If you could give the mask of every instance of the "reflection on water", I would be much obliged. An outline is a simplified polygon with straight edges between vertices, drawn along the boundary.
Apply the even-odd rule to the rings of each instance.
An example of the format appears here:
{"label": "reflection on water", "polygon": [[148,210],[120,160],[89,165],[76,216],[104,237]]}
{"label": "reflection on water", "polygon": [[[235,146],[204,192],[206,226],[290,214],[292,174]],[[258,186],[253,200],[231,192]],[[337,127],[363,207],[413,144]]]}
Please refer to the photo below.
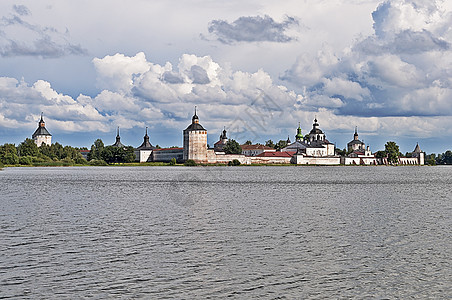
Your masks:
{"label": "reflection on water", "polygon": [[452,168],[442,167],[187,167],[88,167],[84,168],[8,168],[0,173],[0,298],[66,299],[83,298],[185,298],[261,298],[265,299],[294,298],[452,298],[450,261],[451,253]]}

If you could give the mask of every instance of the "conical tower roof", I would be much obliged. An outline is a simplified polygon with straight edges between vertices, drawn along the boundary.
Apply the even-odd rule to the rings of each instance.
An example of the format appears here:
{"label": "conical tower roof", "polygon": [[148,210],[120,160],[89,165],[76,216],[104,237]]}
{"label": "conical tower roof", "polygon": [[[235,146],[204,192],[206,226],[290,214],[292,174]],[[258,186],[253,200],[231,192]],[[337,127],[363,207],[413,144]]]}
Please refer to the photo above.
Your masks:
{"label": "conical tower roof", "polygon": [[413,152],[416,153],[421,153],[422,152],[420,148],[418,142]]}
{"label": "conical tower roof", "polygon": [[118,126],[117,131],[116,141],[112,146],[120,148],[125,148],[125,145],[122,144],[120,140],[119,128]]}
{"label": "conical tower roof", "polygon": [[36,130],[33,134],[32,136],[33,140],[36,136],[40,136],[44,135],[47,136],[51,136],[51,135],[47,130],[45,127],[45,123],[43,119],[43,113],[41,113],[41,118],[38,124],[38,128]]}
{"label": "conical tower roof", "polygon": [[152,150],[156,148],[154,147],[153,147],[149,140],[148,131],[147,133],[148,127],[146,127],[146,132],[145,134],[143,143],[136,149],[139,150]]}

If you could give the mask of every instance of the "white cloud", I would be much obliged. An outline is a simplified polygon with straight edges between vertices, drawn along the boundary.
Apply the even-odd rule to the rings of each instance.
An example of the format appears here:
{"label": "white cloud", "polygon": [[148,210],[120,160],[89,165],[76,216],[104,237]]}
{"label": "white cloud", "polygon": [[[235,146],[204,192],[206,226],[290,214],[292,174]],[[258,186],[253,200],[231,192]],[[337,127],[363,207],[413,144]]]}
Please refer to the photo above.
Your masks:
{"label": "white cloud", "polygon": [[[421,116],[452,115],[452,106],[447,103],[452,73],[452,54],[450,24],[452,13],[452,6],[443,1],[429,1],[389,0],[380,4],[373,13],[375,34],[361,38],[340,54],[328,50],[320,51],[316,58],[305,54],[301,55],[283,78],[303,87],[305,98],[311,99],[304,104],[330,108],[336,107],[336,114],[379,117],[396,115],[405,116]],[[342,100],[342,105],[337,101],[338,97]]]}
{"label": "white cloud", "polygon": [[134,75],[147,72],[151,67],[151,65],[147,63],[144,53],[140,52],[133,57],[128,57],[119,53],[112,56],[106,56],[102,59],[96,58],[93,59],[93,63],[99,76],[98,77],[99,88],[109,89],[113,91],[130,92],[133,85],[133,79]]}
{"label": "white cloud", "polygon": [[341,78],[336,77],[331,79],[325,78],[322,81],[325,85],[323,90],[326,95],[331,96],[337,95],[341,95],[347,98],[355,99],[361,101],[366,97],[370,97],[370,91],[366,88],[361,87],[359,83],[348,80]]}

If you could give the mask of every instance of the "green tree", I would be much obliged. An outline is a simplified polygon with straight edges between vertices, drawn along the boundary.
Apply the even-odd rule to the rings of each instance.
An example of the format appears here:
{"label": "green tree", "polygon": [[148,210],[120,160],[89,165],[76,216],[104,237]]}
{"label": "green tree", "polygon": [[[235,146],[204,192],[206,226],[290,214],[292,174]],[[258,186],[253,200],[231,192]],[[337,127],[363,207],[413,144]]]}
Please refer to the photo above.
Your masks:
{"label": "green tree", "polygon": [[271,140],[268,140],[265,142],[265,146],[272,147],[270,148],[275,148],[275,146],[274,142],[270,139]]}
{"label": "green tree", "polygon": [[385,144],[385,151],[387,155],[388,159],[388,162],[392,164],[397,164],[399,156],[400,156],[399,147],[395,142],[389,141]]}
{"label": "green tree", "polygon": [[51,144],[49,150],[50,153],[48,155],[42,151],[46,151],[46,149],[41,150],[41,148],[40,147],[40,152],[47,155],[48,156],[53,159],[57,159],[60,160],[64,158],[64,147],[60,144],[58,142]]}
{"label": "green tree", "polygon": [[32,165],[33,161],[33,157],[26,155],[28,156],[21,156],[19,159],[19,163],[22,165]]}
{"label": "green tree", "polygon": [[347,154],[347,150],[345,148],[342,150],[338,148],[335,148],[335,153],[338,155],[342,156],[346,156]]}
{"label": "green tree", "polygon": [[451,165],[452,163],[452,152],[451,150],[447,150],[445,153],[439,154],[436,160],[436,163],[439,165]]}
{"label": "green tree", "polygon": [[278,150],[280,150],[286,147],[287,147],[287,141],[285,140],[280,140],[280,142],[279,140],[275,146],[275,149]]}
{"label": "green tree", "polygon": [[110,164],[113,163],[129,163],[135,161],[135,159],[134,148],[130,146],[123,148],[112,146],[105,146],[100,155],[102,160],[103,160]]}
{"label": "green tree", "polygon": [[125,152],[123,160],[124,163],[130,163],[135,161],[135,157],[134,148],[131,146],[127,146],[124,150]]}
{"label": "green tree", "polygon": [[243,144],[248,145],[252,145],[252,142],[249,140],[248,140]]}
{"label": "green tree", "polygon": [[195,166],[198,164],[193,160],[189,159],[185,161],[184,164],[186,166]]}
{"label": "green tree", "polygon": [[234,160],[228,162],[228,166],[239,166],[241,164],[239,160],[238,159],[234,159]]}
{"label": "green tree", "polygon": [[108,164],[103,160],[102,160],[93,159],[89,161],[88,164],[94,166],[107,166]]}
{"label": "green tree", "polygon": [[425,155],[425,164],[430,165],[436,165],[436,154],[432,153],[433,154]]}
{"label": "green tree", "polygon": [[224,147],[223,150],[226,154],[241,154],[242,152],[241,146],[240,146],[238,142],[233,139],[229,140],[228,141]]}
{"label": "green tree", "polygon": [[97,139],[93,144],[89,153],[88,154],[88,161],[93,160],[102,160],[101,154],[105,147],[103,142],[101,139]]}
{"label": "green tree", "polygon": [[19,159],[17,154],[17,150],[14,144],[4,144],[6,145],[0,146],[0,161],[4,164],[10,165],[14,165],[19,163]]}
{"label": "green tree", "polygon": [[377,151],[376,153],[376,157],[379,158],[385,158],[387,155],[388,154],[384,151]]}
{"label": "green tree", "polygon": [[18,147],[18,150],[19,156],[38,156],[39,151],[37,146],[34,140],[27,138],[26,140],[21,143]]}
{"label": "green tree", "polygon": [[173,166],[176,165],[176,158],[173,157],[173,159],[172,157],[169,163],[169,165]]}

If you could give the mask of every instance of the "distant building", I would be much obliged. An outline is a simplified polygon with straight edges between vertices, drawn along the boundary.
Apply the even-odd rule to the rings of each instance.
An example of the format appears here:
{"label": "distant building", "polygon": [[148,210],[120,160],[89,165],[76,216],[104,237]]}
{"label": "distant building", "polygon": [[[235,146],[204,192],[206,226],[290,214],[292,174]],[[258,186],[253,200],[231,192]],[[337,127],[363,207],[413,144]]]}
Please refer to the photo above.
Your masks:
{"label": "distant building", "polygon": [[425,153],[421,151],[418,142],[412,154],[412,157],[418,159],[418,164],[423,165],[425,164]]}
{"label": "distant building", "polygon": [[80,154],[81,154],[83,158],[87,160],[88,159],[88,155],[90,152],[90,150],[80,150]]}
{"label": "distant building", "polygon": [[399,157],[398,162],[398,164],[405,165],[424,165],[425,163],[425,154],[421,150],[418,143],[417,144],[413,152],[412,153],[411,157]]}
{"label": "distant building", "polygon": [[198,163],[207,163],[207,131],[199,122],[195,106],[195,112],[192,118],[192,122],[183,132],[183,160],[193,160]]}
{"label": "distant building", "polygon": [[136,161],[143,162],[147,162],[152,160],[151,156],[155,147],[150,143],[150,139],[148,135],[148,129],[146,126],[146,130],[143,143],[138,147],[134,150],[135,154]]}
{"label": "distant building", "polygon": [[326,138],[324,133],[320,128],[316,118],[315,118],[312,129],[309,133],[303,137],[300,126],[297,128],[296,141],[282,149],[281,148],[281,152],[295,152],[299,155],[314,157],[320,157],[335,156],[335,150],[334,144],[330,143]]}
{"label": "distant building", "polygon": [[121,148],[125,148],[125,145],[122,144],[120,140],[119,126],[117,129],[117,134],[115,143],[112,145],[110,146]]}
{"label": "distant building", "polygon": [[241,145],[242,153],[243,155],[248,156],[257,156],[263,153],[268,152],[276,152],[276,149],[273,148],[268,146],[262,145],[256,144],[258,145],[248,145],[244,144],[246,145]]}
{"label": "distant building", "polygon": [[297,130],[296,138],[295,142],[280,150],[283,152],[289,152],[294,153],[290,163],[299,164],[333,165],[337,165],[340,164],[340,157],[335,155],[335,146],[327,140],[323,131],[319,128],[319,124],[317,122],[317,118],[314,119],[313,127],[307,135],[303,136],[302,134],[300,124]]}
{"label": "distant building", "polygon": [[294,154],[293,152],[287,152],[273,151],[271,152],[263,152],[260,154],[253,157],[252,163],[277,164],[287,164],[291,163],[292,158]]}
{"label": "distant building", "polygon": [[42,146],[43,143],[50,146],[51,144],[51,138],[52,136],[45,127],[45,123],[43,119],[43,115],[41,112],[41,118],[38,124],[38,127],[34,133],[33,132],[32,138],[35,142],[38,147]]}
{"label": "distant building", "polygon": [[363,150],[365,149],[365,145],[364,142],[360,141],[358,137],[357,128],[356,126],[355,128],[354,139],[347,144],[347,148],[348,152],[352,152],[356,150]]}
{"label": "distant building", "polygon": [[370,151],[370,147],[368,145],[366,149],[360,148],[352,152],[347,156],[345,156],[341,157],[341,164],[348,165],[376,165],[378,164],[378,160],[375,155]]}
{"label": "distant building", "polygon": [[214,151],[217,152],[222,152],[225,145],[227,144],[228,140],[226,133],[225,127],[222,133],[219,138],[219,141],[214,144]]}
{"label": "distant building", "polygon": [[183,158],[184,148],[174,147],[172,148],[154,149],[152,152],[152,161],[157,162],[170,162],[172,158],[175,158],[177,163],[182,162],[183,162]]}

